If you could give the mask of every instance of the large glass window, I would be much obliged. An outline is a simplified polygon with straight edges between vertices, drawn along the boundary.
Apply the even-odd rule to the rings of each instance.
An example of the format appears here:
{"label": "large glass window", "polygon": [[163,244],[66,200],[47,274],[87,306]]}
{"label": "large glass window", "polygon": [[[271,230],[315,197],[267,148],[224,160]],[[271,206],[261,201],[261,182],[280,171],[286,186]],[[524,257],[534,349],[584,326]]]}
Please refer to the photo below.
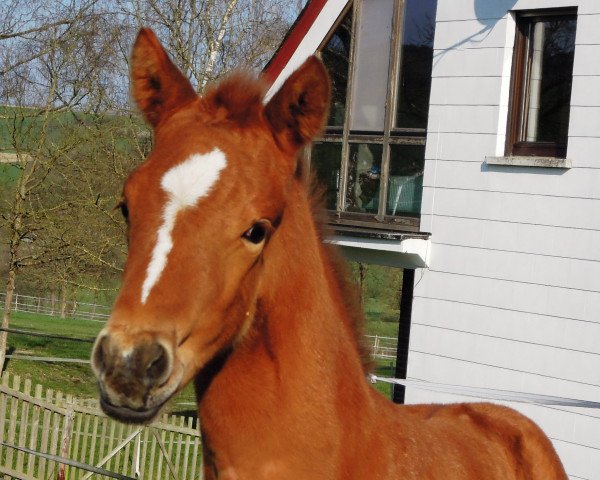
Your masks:
{"label": "large glass window", "polygon": [[332,94],[330,114],[328,121],[328,126],[335,127],[342,127],[344,123],[347,92],[349,63],[352,33],[352,11],[349,11],[335,30],[321,50],[321,58],[327,66],[332,84]]}
{"label": "large glass window", "polygon": [[315,143],[311,152],[311,167],[325,188],[327,209],[331,211],[331,223],[360,228],[375,228],[418,232],[422,192],[425,144],[433,52],[433,40],[437,0],[356,0],[346,11],[320,50],[320,54],[332,77],[333,89],[332,109],[323,138]]}
{"label": "large glass window", "polygon": [[523,12],[517,15],[517,31],[513,64],[513,75],[510,116],[507,143],[507,155],[530,155],[562,157],[566,156],[575,45],[576,21],[576,13],[572,10],[556,10],[550,11]]}

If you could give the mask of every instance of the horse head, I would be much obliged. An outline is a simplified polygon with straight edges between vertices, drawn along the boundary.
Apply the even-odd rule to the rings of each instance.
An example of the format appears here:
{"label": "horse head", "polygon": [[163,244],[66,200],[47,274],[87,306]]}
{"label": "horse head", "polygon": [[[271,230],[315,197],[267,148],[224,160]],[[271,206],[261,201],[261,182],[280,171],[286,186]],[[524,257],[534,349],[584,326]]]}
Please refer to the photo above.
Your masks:
{"label": "horse head", "polygon": [[170,59],[151,30],[142,29],[135,42],[131,60],[132,94],[154,133],[154,147],[147,159],[126,178],[120,206],[128,226],[128,253],[121,288],[107,325],[98,336],[92,354],[92,368],[98,379],[102,408],[110,415],[126,422],[145,423],[154,418],[162,406],[218,355],[235,347],[252,325],[259,300],[265,293],[263,278],[268,269],[269,246],[283,217],[291,184],[301,171],[298,152],[321,130],[329,104],[329,81],[322,62],[311,56],[265,105],[261,82],[241,74],[233,75],[200,97]]}

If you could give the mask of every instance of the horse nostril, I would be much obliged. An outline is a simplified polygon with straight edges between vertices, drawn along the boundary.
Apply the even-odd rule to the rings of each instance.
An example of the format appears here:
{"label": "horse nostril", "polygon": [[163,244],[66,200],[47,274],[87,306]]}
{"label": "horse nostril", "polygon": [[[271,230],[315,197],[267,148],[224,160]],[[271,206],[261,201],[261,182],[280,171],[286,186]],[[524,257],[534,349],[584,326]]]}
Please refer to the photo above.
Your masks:
{"label": "horse nostril", "polygon": [[106,371],[106,358],[108,346],[108,335],[104,335],[97,340],[93,348],[91,363],[93,369],[98,376]]}
{"label": "horse nostril", "polygon": [[170,357],[165,347],[158,343],[153,343],[148,349],[145,364],[145,377],[149,384],[158,385],[164,382],[170,376],[171,366]]}

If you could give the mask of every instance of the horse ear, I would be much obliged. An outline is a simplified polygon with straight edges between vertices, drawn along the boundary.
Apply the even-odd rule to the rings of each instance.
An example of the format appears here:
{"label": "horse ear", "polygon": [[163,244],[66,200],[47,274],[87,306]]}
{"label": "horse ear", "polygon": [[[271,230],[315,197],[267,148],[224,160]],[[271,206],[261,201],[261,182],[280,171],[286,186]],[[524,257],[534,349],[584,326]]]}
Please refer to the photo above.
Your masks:
{"label": "horse ear", "polygon": [[147,28],[142,28],[138,34],[132,50],[131,67],[132,94],[138,106],[143,113],[147,121],[154,127],[168,114],[177,108],[197,98],[197,95],[190,83],[172,62],[153,31]]}
{"label": "horse ear", "polygon": [[322,130],[329,109],[330,93],[330,81],[325,67],[317,57],[312,56],[307,59],[300,68],[289,77],[268,103],[265,108],[265,115],[276,139],[283,150],[294,154],[303,146],[309,142]]}

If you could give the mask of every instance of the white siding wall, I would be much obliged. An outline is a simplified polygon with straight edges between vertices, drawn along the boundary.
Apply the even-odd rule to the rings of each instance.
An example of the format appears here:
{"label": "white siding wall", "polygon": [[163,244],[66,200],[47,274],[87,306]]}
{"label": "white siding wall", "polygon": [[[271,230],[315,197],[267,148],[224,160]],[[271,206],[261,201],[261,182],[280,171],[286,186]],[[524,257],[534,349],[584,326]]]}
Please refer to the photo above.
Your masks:
{"label": "white siding wall", "polygon": [[[600,0],[438,0],[433,76],[422,211],[422,230],[433,232],[430,269],[417,270],[409,361],[409,377],[452,384],[487,387],[600,401]],[[578,6],[578,18],[568,153],[574,167],[569,170],[484,165],[485,156],[503,154],[515,24],[508,10]],[[537,421],[551,437],[572,479],[600,479],[600,410],[518,405],[512,405]],[[456,401],[462,398],[408,389],[408,402]]]}

